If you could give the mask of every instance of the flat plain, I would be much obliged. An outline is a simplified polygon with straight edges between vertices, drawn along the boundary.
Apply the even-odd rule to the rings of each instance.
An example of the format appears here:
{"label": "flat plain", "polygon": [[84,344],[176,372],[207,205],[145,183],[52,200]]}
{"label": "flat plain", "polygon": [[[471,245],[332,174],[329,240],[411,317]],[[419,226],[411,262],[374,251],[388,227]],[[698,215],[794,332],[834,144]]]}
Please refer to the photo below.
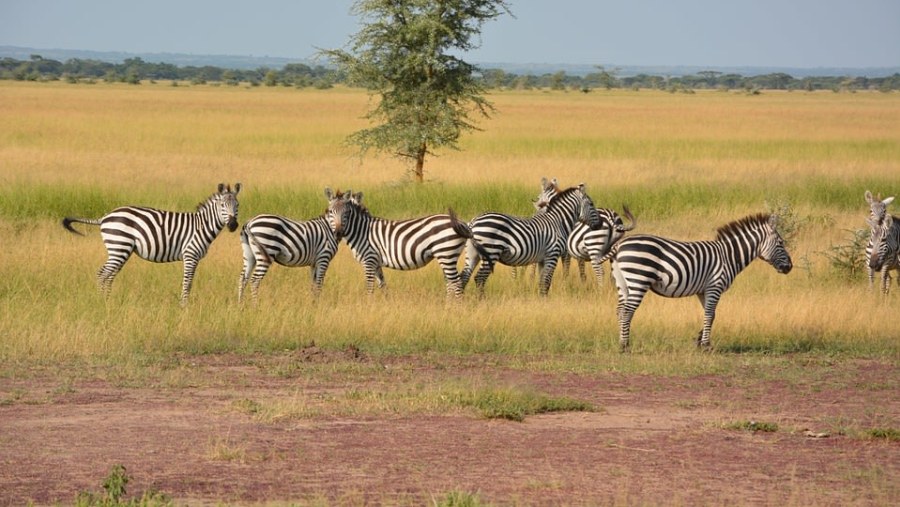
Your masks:
{"label": "flat plain", "polygon": [[[357,89],[297,90],[292,88],[0,82],[0,229],[4,245],[0,257],[0,504],[74,503],[79,492],[97,491],[113,465],[124,464],[130,476],[129,495],[158,490],[180,504],[364,504],[653,504],[895,505],[900,464],[900,333],[896,321],[900,285],[886,297],[870,289],[860,264],[836,262],[866,222],[865,189],[887,196],[900,193],[900,94],[872,92],[667,93],[650,90],[597,92],[500,91],[490,94],[498,112],[459,146],[428,161],[425,185],[408,183],[402,163],[390,157],[357,157],[342,139],[361,126],[369,98]],[[308,219],[323,212],[325,186],[363,192],[373,214],[395,219],[454,209],[467,219],[487,209],[528,215],[541,177],[557,177],[563,186],[584,182],[597,205],[634,211],[640,231],[683,239],[710,239],[718,226],[752,213],[776,210],[784,216],[795,270],[785,277],[758,260],[742,275],[720,303],[711,353],[696,352],[692,342],[703,316],[696,299],[672,300],[649,296],[635,316],[632,354],[617,352],[614,285],[557,272],[549,298],[540,298],[532,277],[497,268],[481,301],[470,292],[461,302],[448,303],[436,265],[413,272],[386,271],[389,290],[366,297],[360,268],[344,246],[329,270],[321,297],[312,298],[308,269],[273,268],[263,281],[258,304],[239,306],[236,299],[241,257],[238,235],[224,232],[201,263],[189,307],[178,306],[181,265],[128,261],[106,301],[96,291],[94,275],[106,255],[96,229],[75,237],[58,225],[63,216],[97,217],[120,204],[138,204],[188,211],[223,182],[242,181],[241,222],[263,212]]]}

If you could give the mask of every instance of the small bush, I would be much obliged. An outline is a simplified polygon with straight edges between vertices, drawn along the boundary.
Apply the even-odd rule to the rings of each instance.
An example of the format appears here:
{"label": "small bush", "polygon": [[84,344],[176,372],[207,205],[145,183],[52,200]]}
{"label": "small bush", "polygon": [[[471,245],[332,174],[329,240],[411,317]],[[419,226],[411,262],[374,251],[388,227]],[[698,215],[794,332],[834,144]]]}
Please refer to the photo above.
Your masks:
{"label": "small bush", "polygon": [[834,271],[842,277],[849,280],[859,277],[866,266],[865,249],[869,239],[870,231],[863,229],[845,230],[849,235],[848,241],[837,245],[833,245],[827,250],[822,253],[830,262],[833,271]]}
{"label": "small bush", "polygon": [[893,428],[874,428],[867,431],[866,433],[870,438],[877,439],[884,439],[890,441],[900,441],[900,430]]}
{"label": "small bush", "polygon": [[764,422],[751,420],[749,421],[737,421],[723,425],[725,429],[736,430],[742,430],[756,432],[778,432],[778,425],[775,423]]}

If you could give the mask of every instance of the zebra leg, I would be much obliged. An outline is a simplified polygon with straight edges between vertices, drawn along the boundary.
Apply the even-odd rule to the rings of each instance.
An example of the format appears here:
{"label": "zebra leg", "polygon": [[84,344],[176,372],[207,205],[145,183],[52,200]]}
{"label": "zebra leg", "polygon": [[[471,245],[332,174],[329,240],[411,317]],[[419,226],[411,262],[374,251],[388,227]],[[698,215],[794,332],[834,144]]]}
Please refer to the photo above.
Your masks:
{"label": "zebra leg", "polygon": [[704,310],[704,324],[697,338],[697,347],[705,349],[709,349],[711,345],[710,340],[711,329],[715,319],[717,303],[720,297],[720,293],[716,291],[708,292],[698,294],[698,298],[703,306]]}
{"label": "zebra leg", "polygon": [[618,265],[614,263],[612,269],[618,290],[617,317],[619,324],[619,339],[620,351],[624,353],[630,351],[630,332],[631,324],[634,314],[645,296],[650,286],[639,281],[629,282],[622,270],[618,269]]}
{"label": "zebra leg", "polygon": [[112,284],[117,274],[131,255],[131,251],[124,252],[116,251],[109,251],[107,261],[98,271],[96,276],[102,297],[108,297],[111,291]]}
{"label": "zebra leg", "polygon": [[[869,284],[869,289],[870,291],[874,290],[874,283],[875,273],[873,269],[867,267],[867,271]],[[868,260],[866,260],[866,264],[868,265]]]}
{"label": "zebra leg", "polygon": [[604,284],[603,277],[604,279],[604,270],[603,266],[601,262],[598,261],[601,259],[591,256],[591,266],[596,279],[601,288]]}
{"label": "zebra leg", "polygon": [[196,259],[191,256],[185,256],[183,260],[183,284],[180,302],[182,307],[186,306],[188,302],[194,276],[199,259]]}
{"label": "zebra leg", "polygon": [[262,280],[271,266],[271,262],[267,257],[265,258],[258,257],[255,262],[255,266],[250,277],[249,282],[251,293],[251,297],[254,303],[258,302],[259,288]]}
{"label": "zebra leg", "polygon": [[457,268],[457,264],[453,258],[439,258],[438,261],[442,269],[445,278],[447,295],[448,298],[452,297],[458,299],[462,297],[463,291],[461,283],[460,275]]}
{"label": "zebra leg", "polygon": [[387,286],[384,277],[382,267],[378,265],[369,263],[365,265],[366,291],[368,295],[374,294],[375,284],[377,282],[379,289],[383,289]]}
{"label": "zebra leg", "polygon": [[578,268],[579,274],[579,278],[582,283],[586,282],[587,280],[585,265],[585,261],[581,258],[577,258],[576,261]]}
{"label": "zebra leg", "polygon": [[539,291],[540,296],[547,296],[549,292],[558,258],[553,256],[544,261],[542,270]]}
{"label": "zebra leg", "polygon": [[478,290],[480,296],[483,297],[485,284],[487,280],[492,273],[494,265],[494,262],[487,262],[486,258],[482,263],[478,271],[475,276],[475,283]]}
{"label": "zebra leg", "polygon": [[256,258],[252,249],[247,240],[245,233],[242,233],[241,240],[242,238],[243,265],[239,280],[238,295],[238,302],[239,304],[243,302],[243,293],[247,283],[250,278],[251,274],[255,268],[256,262]]}
{"label": "zebra leg", "polygon": [[885,263],[881,270],[882,292],[884,296],[888,296],[890,290],[891,276],[889,272],[890,270],[889,264]]}
{"label": "zebra leg", "polygon": [[330,259],[326,258],[317,260],[311,270],[313,295],[316,297],[320,294],[323,285],[326,272],[330,263]]}

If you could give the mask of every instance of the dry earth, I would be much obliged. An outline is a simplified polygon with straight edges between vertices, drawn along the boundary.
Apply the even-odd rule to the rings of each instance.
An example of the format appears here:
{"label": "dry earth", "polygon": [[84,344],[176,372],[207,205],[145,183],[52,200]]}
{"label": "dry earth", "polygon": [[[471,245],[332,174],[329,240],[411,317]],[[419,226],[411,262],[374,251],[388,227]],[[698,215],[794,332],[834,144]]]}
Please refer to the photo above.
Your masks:
{"label": "dry earth", "polygon": [[[245,503],[424,504],[443,501],[451,491],[470,494],[483,504],[696,505],[896,505],[900,499],[900,441],[867,436],[861,431],[872,428],[900,428],[900,376],[893,365],[871,361],[844,361],[833,372],[805,385],[780,380],[745,383],[728,376],[679,378],[609,373],[593,374],[536,373],[492,365],[492,380],[528,387],[543,393],[591,402],[597,411],[531,415],[522,422],[485,419],[463,409],[440,413],[363,411],[360,415],[323,414],[264,421],[239,407],[246,401],[301,395],[311,403],[354,389],[370,389],[392,378],[392,370],[427,384],[430,380],[477,375],[488,366],[464,361],[439,364],[419,358],[401,358],[382,363],[353,351],[340,353],[306,349],[271,358],[224,355],[179,358],[179,367],[155,378],[121,379],[103,369],[76,372],[36,369],[0,379],[0,505],[72,503],[80,491],[102,492],[100,484],[115,463],[127,467],[129,499],[151,489],[167,494],[178,504]],[[291,364],[315,364],[324,378],[273,374],[275,368]],[[365,375],[332,373],[353,362],[385,369],[375,380]],[[752,420],[779,424],[775,432],[728,429],[728,423]]]}

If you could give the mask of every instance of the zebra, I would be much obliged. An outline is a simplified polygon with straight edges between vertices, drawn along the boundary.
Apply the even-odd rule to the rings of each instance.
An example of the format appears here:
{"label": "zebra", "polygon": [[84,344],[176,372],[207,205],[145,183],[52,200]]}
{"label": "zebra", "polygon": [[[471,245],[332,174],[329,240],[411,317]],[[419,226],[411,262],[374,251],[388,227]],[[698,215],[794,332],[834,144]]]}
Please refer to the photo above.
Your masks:
{"label": "zebra", "polygon": [[[579,276],[582,281],[586,281],[585,270],[585,263],[590,262],[598,283],[603,284],[604,272],[603,265],[599,260],[608,252],[611,247],[623,237],[625,233],[634,230],[637,224],[627,205],[623,205],[624,215],[632,223],[626,227],[620,215],[613,210],[606,208],[596,208],[599,219],[599,227],[591,227],[582,222],[577,223],[569,234],[566,244],[566,254],[561,257],[565,273],[568,272],[569,259],[575,259],[579,272]],[[540,210],[544,210],[548,201],[559,191],[555,178],[549,182],[544,177],[541,184],[542,189],[535,203],[535,207]]]}
{"label": "zebra", "polygon": [[237,195],[241,189],[241,184],[237,183],[232,192],[231,185],[218,184],[217,192],[198,205],[196,212],[191,213],[160,210],[146,207],[128,206],[117,208],[99,219],[65,217],[61,224],[72,233],[84,235],[71,226],[73,222],[99,226],[108,256],[106,263],[98,270],[97,277],[101,294],[108,296],[115,277],[134,251],[143,259],[159,263],[183,260],[183,277],[181,297],[182,306],[187,304],[195,271],[198,263],[206,254],[211,244],[225,226],[233,233],[238,227],[238,204]]}
{"label": "zebra", "polygon": [[297,221],[277,215],[263,214],[255,217],[243,225],[241,233],[241,238],[243,253],[243,267],[240,278],[237,301],[242,302],[245,288],[249,281],[252,298],[255,302],[258,296],[259,284],[273,263],[289,267],[310,266],[314,295],[318,295],[321,290],[326,272],[338,249],[338,241],[324,214],[309,221]]}
{"label": "zebra", "polygon": [[[873,272],[880,271],[882,280],[882,291],[885,296],[889,295],[891,278],[889,272],[891,270],[900,270],[900,218],[886,214],[880,224],[873,221],[869,222],[872,232],[869,244],[871,248],[868,264],[868,269]],[[900,283],[900,277],[897,282]]]}
{"label": "zebra", "polygon": [[386,288],[382,267],[400,270],[412,270],[420,268],[435,260],[440,264],[446,283],[447,296],[462,297],[463,287],[457,267],[461,254],[472,234],[468,225],[458,219],[451,208],[447,214],[438,214],[406,220],[395,221],[373,216],[362,203],[363,192],[335,192],[326,187],[325,195],[328,200],[326,219],[338,239],[345,239],[358,262],[364,267],[367,294],[373,294],[376,280],[380,289]]}
{"label": "zebra", "polygon": [[481,266],[475,276],[476,286],[483,296],[485,283],[497,262],[510,266],[522,266],[537,263],[540,270],[539,292],[543,297],[548,294],[557,262],[566,249],[565,242],[576,221],[585,221],[595,226],[600,222],[596,210],[582,183],[558,193],[550,199],[545,212],[531,217],[518,217],[492,212],[482,213],[469,223],[473,237],[467,249],[465,265],[462,274],[462,286],[466,286],[476,266],[481,262]]}
{"label": "zebra", "polygon": [[[874,197],[868,189],[865,193],[865,198],[870,207],[870,214],[867,222],[870,226],[870,238],[866,246],[865,254],[866,256],[866,266],[870,290],[874,290],[874,280],[876,270],[871,267],[873,250],[873,241],[887,216],[887,206],[894,201],[894,197],[889,197],[882,200],[880,196]],[[882,290],[884,294],[888,294],[890,285],[890,276],[889,271],[893,269],[899,269],[895,263],[887,262],[882,262],[881,265]],[[900,277],[898,277],[898,284],[900,284]],[[895,216],[894,223],[897,223]]]}
{"label": "zebra", "polygon": [[782,238],[776,229],[777,215],[758,214],[748,216],[719,228],[714,241],[683,242],[651,235],[636,235],[623,239],[615,245],[606,257],[610,259],[618,291],[617,316],[620,330],[619,341],[622,352],[628,350],[631,321],[635,312],[648,290],[665,297],[697,296],[704,308],[704,323],[697,340],[698,347],[710,347],[710,333],[719,299],[731,285],[737,275],[757,257],[771,264],[779,273],[786,274],[792,270],[792,261]]}

